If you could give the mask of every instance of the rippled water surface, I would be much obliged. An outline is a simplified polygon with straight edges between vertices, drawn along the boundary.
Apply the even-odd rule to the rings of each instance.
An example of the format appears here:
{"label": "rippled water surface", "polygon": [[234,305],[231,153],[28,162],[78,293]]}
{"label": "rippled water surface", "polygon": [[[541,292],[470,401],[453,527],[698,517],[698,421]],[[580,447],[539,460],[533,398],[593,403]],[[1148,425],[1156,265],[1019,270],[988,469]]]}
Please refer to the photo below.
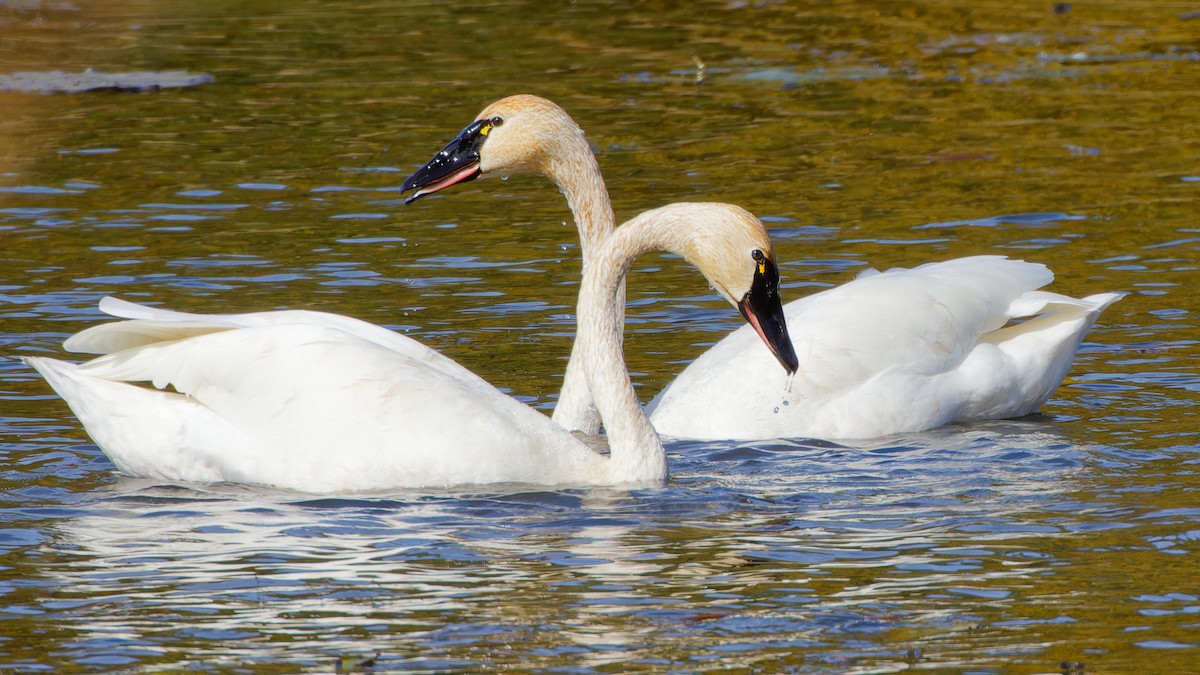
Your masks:
{"label": "rippled water surface", "polygon": [[[167,2],[77,0],[59,3],[0,1],[0,73],[185,71],[213,76],[211,84],[148,93],[0,94],[0,672],[320,672],[375,654],[378,672],[757,672],[1190,673],[1200,661],[1197,297],[1200,226],[1200,17],[1185,2],[614,3],[594,2]],[[65,336],[102,320],[95,303],[105,294],[201,312],[303,307],[348,314],[403,331],[452,356],[518,398],[551,409],[571,339],[580,254],[562,197],[542,178],[481,181],[404,207],[397,186],[492,99],[526,90],[558,100],[589,133],[621,219],[672,200],[709,199],[742,203],[770,224],[791,298],[851,279],[858,271],[988,252],[1050,263],[1061,293],[1128,292],[1087,337],[1070,376],[1039,416],[842,445],[816,441],[750,444],[671,442],[672,481],[658,490],[545,490],[516,486],[329,499],[233,485],[165,484],[118,475],[51,390],[14,356],[60,353]],[[628,361],[645,400],[739,319],[676,259],[650,255],[636,267],[630,285]]]}

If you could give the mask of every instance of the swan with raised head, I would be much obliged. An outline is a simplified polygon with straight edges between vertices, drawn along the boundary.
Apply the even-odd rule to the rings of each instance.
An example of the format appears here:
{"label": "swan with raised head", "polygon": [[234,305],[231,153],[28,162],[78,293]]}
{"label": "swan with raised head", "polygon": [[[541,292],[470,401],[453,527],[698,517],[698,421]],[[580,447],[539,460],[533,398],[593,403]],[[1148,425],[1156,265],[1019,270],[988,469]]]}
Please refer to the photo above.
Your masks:
{"label": "swan with raised head", "polygon": [[[558,186],[572,211],[579,234],[585,271],[593,253],[615,228],[615,218],[608,193],[596,160],[580,128],[567,113],[551,101],[531,95],[516,95],[498,101],[487,108],[427,164],[405,181],[401,191],[416,190],[405,202],[410,204],[421,197],[484,175],[531,173],[545,176]],[[577,340],[565,369],[562,386],[552,416],[555,421],[568,429],[591,435],[599,431],[600,418],[585,379]],[[618,290],[618,326],[624,326],[624,286]],[[486,153],[481,150],[486,140],[497,137],[498,141],[488,142]]]}
{"label": "swan with raised head", "polygon": [[[1105,308],[1123,295],[1107,292],[1079,299],[1037,290],[1052,281],[1053,275],[1044,265],[994,256],[977,256],[878,273],[865,273],[847,284],[787,303],[784,310],[801,367],[791,382],[743,326],[696,359],[648,405],[657,431],[674,437],[747,439],[785,437],[864,438],[928,429],[954,422],[1023,416],[1038,409],[1065,378],[1081,340]],[[531,173],[548,176],[565,195],[579,230],[585,269],[614,222],[612,207],[595,159],[578,126],[562,108],[542,98],[519,94],[490,104],[446,147],[405,181],[401,191],[415,190],[408,202],[467,181],[486,176]],[[572,429],[590,430],[595,419],[587,413],[588,396],[573,352],[554,419]]]}
{"label": "swan with raised head", "polygon": [[[778,293],[778,276],[769,239],[761,223],[745,210],[725,204],[676,204],[643,213],[616,230],[596,249],[580,287],[579,358],[607,431],[609,455],[602,455],[541,413],[501,393],[468,370],[408,338],[351,318],[314,312],[287,311],[237,315],[207,315],[172,312],[106,298],[100,309],[128,320],[91,327],[66,340],[67,350],[104,355],[79,365],[45,357],[25,357],[68,403],[93,439],[121,471],[132,475],[178,481],[251,483],[315,493],[332,493],[506,482],[546,484],[618,484],[662,481],[668,473],[663,445],[641,408],[624,364],[616,301],[625,274],[636,257],[654,248],[676,253],[698,267],[721,296],[733,303],[787,368],[795,368]],[[155,390],[133,382],[152,382]]]}

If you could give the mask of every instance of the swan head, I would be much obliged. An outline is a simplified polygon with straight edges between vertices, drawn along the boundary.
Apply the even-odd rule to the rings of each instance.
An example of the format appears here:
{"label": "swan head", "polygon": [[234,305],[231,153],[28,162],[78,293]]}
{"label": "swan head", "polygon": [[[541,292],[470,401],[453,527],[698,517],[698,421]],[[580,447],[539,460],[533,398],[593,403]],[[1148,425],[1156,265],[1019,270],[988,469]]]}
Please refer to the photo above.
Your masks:
{"label": "swan head", "polygon": [[508,175],[522,173],[550,174],[553,157],[561,155],[563,145],[575,142],[587,150],[582,131],[566,112],[549,100],[531,95],[515,95],[497,101],[488,106],[448,144],[426,164],[408,177],[402,185],[401,192],[416,190],[405,202],[410,203],[421,197],[491,174]]}
{"label": "swan head", "polygon": [[737,308],[789,374],[795,373],[799,365],[786,324],[779,288],[779,275],[770,238],[762,222],[746,210],[730,204],[710,203],[678,203],[647,212],[643,216],[674,221],[666,248],[682,256],[701,271],[715,290]]}

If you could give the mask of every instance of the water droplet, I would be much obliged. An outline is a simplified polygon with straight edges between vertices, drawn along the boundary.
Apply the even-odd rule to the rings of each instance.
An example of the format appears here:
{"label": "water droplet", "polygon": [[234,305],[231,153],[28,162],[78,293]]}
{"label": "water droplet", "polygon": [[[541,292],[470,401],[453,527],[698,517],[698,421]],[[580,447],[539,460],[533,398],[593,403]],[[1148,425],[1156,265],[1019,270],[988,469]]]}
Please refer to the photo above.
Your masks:
{"label": "water droplet", "polygon": [[506,175],[502,175],[501,178],[502,181],[506,181],[509,180],[509,176]]}
{"label": "water droplet", "polygon": [[784,400],[783,403],[784,406],[788,406],[790,403],[790,401],[786,400]]}
{"label": "water droplet", "polygon": [[778,414],[779,412],[779,407],[775,407],[774,409],[774,413]]}

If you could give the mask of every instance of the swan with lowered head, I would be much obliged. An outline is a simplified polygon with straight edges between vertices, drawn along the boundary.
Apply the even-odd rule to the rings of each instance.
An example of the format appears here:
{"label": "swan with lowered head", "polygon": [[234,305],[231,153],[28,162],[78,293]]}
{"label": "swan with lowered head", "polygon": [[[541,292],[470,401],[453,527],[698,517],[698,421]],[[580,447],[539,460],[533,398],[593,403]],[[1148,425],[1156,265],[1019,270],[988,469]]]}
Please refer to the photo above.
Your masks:
{"label": "swan with lowered head", "polygon": [[[350,318],[314,312],[286,311],[239,315],[205,315],[174,312],[105,299],[100,309],[128,320],[91,327],[66,340],[67,350],[104,355],[79,365],[42,357],[26,357],[70,406],[101,449],[124,473],[167,480],[254,483],[318,494],[505,482],[548,484],[618,484],[662,481],[668,473],[662,443],[640,407],[624,363],[616,300],[624,276],[636,256],[654,248],[676,253],[698,267],[717,291],[737,307],[785,366],[795,368],[778,295],[778,277],[768,236],[761,223],[745,210],[725,204],[676,204],[643,213],[612,233],[595,251],[580,290],[579,357],[607,430],[610,453],[603,456],[547,417],[496,390],[470,371],[401,335]],[[151,381],[157,390],[130,383]]]}
{"label": "swan with lowered head", "polygon": [[[1106,307],[1123,296],[1107,292],[1079,299],[1037,290],[1054,279],[1044,265],[992,256],[976,256],[879,273],[869,272],[846,284],[786,304],[785,313],[801,368],[791,383],[743,326],[696,359],[648,405],[657,431],[674,437],[747,439],[783,437],[864,438],[928,429],[954,422],[1023,416],[1040,408],[1066,376],[1080,341]],[[610,230],[615,217],[597,163],[580,129],[558,105],[535,96],[517,95],[490,104],[451,143],[405,181],[401,191],[416,190],[408,201],[487,175],[533,173],[548,176],[565,195],[579,228],[585,271],[591,255]],[[591,430],[595,418],[586,410],[589,399],[573,352],[554,419],[571,429]]]}

